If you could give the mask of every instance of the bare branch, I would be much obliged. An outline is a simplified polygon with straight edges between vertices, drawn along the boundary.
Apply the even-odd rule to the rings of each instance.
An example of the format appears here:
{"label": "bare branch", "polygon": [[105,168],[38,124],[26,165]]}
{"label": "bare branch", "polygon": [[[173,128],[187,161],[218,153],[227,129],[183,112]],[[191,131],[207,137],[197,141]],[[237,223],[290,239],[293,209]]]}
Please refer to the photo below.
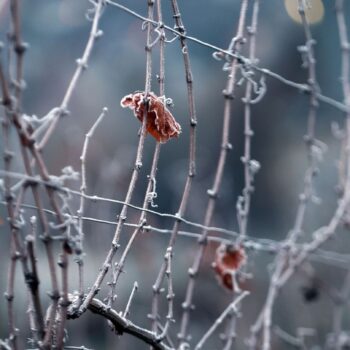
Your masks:
{"label": "bare branch", "polygon": [[228,306],[222,313],[215,321],[208,331],[206,332],[198,343],[195,347],[195,350],[199,350],[202,349],[204,344],[208,339],[216,330],[223,322],[230,312],[234,312],[236,309],[238,304],[248,295],[249,295],[249,292],[245,291],[244,291],[231,303]]}
{"label": "bare branch", "polygon": [[124,319],[125,318],[128,316],[129,316],[131,304],[133,300],[135,294],[138,288],[138,283],[135,281],[131,292],[125,309],[123,315]]}
{"label": "bare branch", "polygon": [[98,29],[99,22],[102,12],[105,0],[98,0],[94,6],[94,15],[91,28],[89,37],[85,48],[82,57],[77,60],[77,67],[74,73],[66,91],[60,106],[56,113],[52,119],[51,123],[38,145],[38,149],[41,150],[46,144],[53,133],[60,118],[67,113],[67,109],[73,93],[76,88],[78,81],[83,71],[87,69],[90,56],[96,41],[103,33],[102,31]]}
{"label": "bare branch", "polygon": [[[85,202],[85,196],[87,191],[86,168],[86,160],[89,142],[98,126],[102,121],[106,114],[108,110],[105,106],[102,112],[86,135],[81,156],[80,158],[81,162],[81,183],[80,192],[81,190],[80,203],[79,208],[77,212],[78,220],[80,248],[80,252],[82,252],[83,248],[82,246],[84,237],[83,222],[82,218],[84,214]],[[78,261],[79,281],[79,293],[82,301],[83,296],[84,292],[83,273],[83,262],[82,258],[79,253]]]}
{"label": "bare branch", "polygon": [[[99,274],[98,275],[95,282],[91,288],[80,309],[79,314],[85,312],[92,298],[97,294],[102,282],[110,267],[114,256],[119,246],[119,239],[123,224],[126,219],[128,204],[130,204],[137,180],[139,171],[142,165],[143,150],[147,129],[146,131],[147,114],[144,116],[139,141],[134,168],[129,185],[124,204],[119,217],[118,223],[116,227],[110,250],[109,250]],[[147,105],[147,97],[150,91],[151,83],[151,70],[152,66],[151,55],[151,49],[149,45],[151,41],[151,26],[149,25],[147,31],[146,58],[146,70],[145,95],[145,101],[142,102]],[[148,13],[149,18],[153,19],[153,0],[149,0]],[[147,108],[143,109],[146,111]]]}
{"label": "bare branch", "polygon": [[[97,314],[103,317],[111,322],[119,334],[127,333],[143,341],[148,344],[153,346],[157,350],[169,350],[171,349],[167,346],[157,338],[156,334],[144,328],[138,326],[133,323],[129,320],[122,316],[114,310],[110,308],[99,300],[95,298],[93,298],[88,305],[88,309],[92,312]],[[74,298],[72,301],[74,307]]]}
{"label": "bare branch", "polygon": [[[221,145],[221,150],[215,173],[213,185],[211,189],[207,191],[209,198],[204,220],[204,226],[210,226],[214,212],[216,201],[221,184],[228,151],[232,148],[232,146],[229,141],[229,136],[231,113],[231,103],[233,98],[236,80],[236,74],[238,66],[238,61],[235,57],[231,64],[226,86],[225,90],[223,92],[225,101],[224,104],[224,112]],[[207,242],[208,231],[203,230],[202,235],[199,241],[199,247],[197,251],[192,266],[188,269],[189,279],[186,291],[186,296],[183,305],[183,313],[181,323],[181,328],[179,336],[181,343],[185,342],[187,337],[187,330],[190,316],[189,314],[192,307],[192,302],[195,285],[195,280],[199,272],[199,269]],[[242,0],[238,26],[232,51],[239,51],[243,39],[247,8],[248,4],[248,0]]]}

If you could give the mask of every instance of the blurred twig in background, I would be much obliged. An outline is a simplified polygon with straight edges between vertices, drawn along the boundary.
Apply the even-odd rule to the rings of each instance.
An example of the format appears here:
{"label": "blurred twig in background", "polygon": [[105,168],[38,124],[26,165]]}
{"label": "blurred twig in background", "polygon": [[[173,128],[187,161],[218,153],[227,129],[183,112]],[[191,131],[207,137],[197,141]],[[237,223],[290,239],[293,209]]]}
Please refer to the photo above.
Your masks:
{"label": "blurred twig in background", "polygon": [[[305,44],[297,47],[307,75],[303,84],[265,67],[259,61],[259,37],[267,27],[264,9],[271,5],[255,0],[240,0],[236,18],[231,24],[236,30],[227,50],[188,34],[184,25],[187,14],[178,1],[146,0],[142,4],[147,16],[113,0],[87,0],[86,19],[90,22],[90,32],[81,57],[64,90],[62,101],[41,118],[28,113],[25,98],[32,81],[26,82],[26,18],[30,17],[21,0],[10,0],[3,7],[8,13],[7,44],[1,47],[0,65],[2,150],[3,159],[0,174],[1,209],[6,208],[7,224],[1,224],[2,263],[7,272],[4,283],[6,313],[0,306],[1,319],[6,320],[7,326],[0,325],[0,349],[86,349],[91,347],[110,348],[139,347],[170,350],[247,348],[269,350],[275,348],[306,348],[345,349],[350,344],[349,325],[345,315],[350,289],[350,253],[340,231],[349,229],[350,175],[350,48],[347,23],[349,9],[343,0],[335,1],[335,17],[340,48],[340,77],[343,102],[321,92],[317,44],[310,25],[308,12],[312,6],[323,6],[321,1],[295,0],[294,4],[303,30]],[[79,174],[68,161],[57,176],[52,168],[62,150],[49,145],[61,132],[61,117],[70,114],[75,96],[79,96],[81,75],[92,62],[96,40],[102,36],[103,18],[117,13],[123,16],[127,13],[140,22],[137,30],[124,24],[122,36],[136,35],[145,30],[144,60],[144,90],[127,95],[123,100],[141,123],[134,161],[128,161],[125,173],[130,172],[117,192],[126,191],[123,201],[102,179],[98,188],[90,184],[90,154],[95,151],[99,131],[107,120],[105,106],[81,141]],[[252,219],[263,163],[255,159],[255,140],[262,131],[253,125],[256,116],[271,92],[274,81],[303,93],[307,102],[305,148],[306,167],[294,221],[285,237],[278,238],[253,226]],[[214,59],[221,61],[227,79],[224,93],[223,114],[217,106],[208,123],[202,115],[206,97],[196,96],[195,81],[200,89],[203,77],[193,78],[199,59],[191,51],[190,42],[210,50]],[[329,195],[329,188],[317,186],[329,143],[323,141],[321,124],[322,108],[343,114],[343,127],[333,125],[339,162],[336,175],[338,183],[334,192],[334,205],[329,204],[326,219],[321,214],[319,193],[323,190]],[[315,320],[309,325],[289,307],[287,316],[281,319],[280,297],[289,304],[298,303],[295,294],[298,276],[308,282],[301,290],[306,304],[316,301],[322,293],[328,297],[327,327]],[[172,82],[169,78],[176,70],[172,55],[177,51],[171,43],[177,39],[180,45],[178,52],[182,59],[183,83],[176,81],[178,91],[185,91],[182,105],[186,105],[187,123],[182,125],[182,135],[169,146],[160,144],[180,135],[181,128],[169,111],[173,101],[167,96]],[[242,154],[239,169],[234,162],[234,173],[242,172],[242,184],[227,185],[225,175],[232,166],[229,151],[240,142],[234,129],[242,128]],[[217,127],[220,114],[223,118],[220,140],[217,134],[212,142],[201,137],[204,128]],[[90,337],[95,324],[102,335],[101,318],[91,318],[91,313],[102,316],[112,331],[111,336]],[[186,171],[183,163],[176,163],[168,150],[174,147],[178,150],[181,143],[186,145]],[[214,170],[209,174],[199,157],[215,146],[218,151],[216,167],[212,158],[206,160]],[[167,212],[157,201],[164,194],[166,200],[175,195],[176,209]],[[221,192],[234,198],[235,206],[222,209]],[[163,179],[172,172],[177,173],[169,180],[172,194],[165,189]],[[338,235],[345,243],[339,246],[325,245]],[[154,149],[150,152],[148,146],[149,134],[155,137]],[[288,188],[290,179],[281,169],[282,181]],[[210,189],[204,190],[210,174],[214,177]],[[182,174],[182,187],[175,185],[175,177]],[[330,270],[329,275],[316,265],[321,262]],[[106,167],[97,171],[101,177],[108,172]],[[133,51],[133,42],[128,38],[127,49]],[[68,154],[76,152],[75,146],[68,145]],[[216,95],[215,82],[207,90]],[[274,42],[275,55],[283,54]],[[174,27],[164,24],[172,16]],[[229,219],[216,221],[216,214]],[[51,73],[40,67],[42,76]],[[73,185],[80,177],[80,189]],[[79,264],[76,275],[72,262]],[[284,155],[284,146],[275,152]],[[210,197],[206,202],[201,195],[205,193]],[[135,271],[135,265],[142,272],[140,277]],[[273,170],[268,168],[265,174],[269,177]],[[108,219],[108,211],[113,212],[113,219]],[[119,71],[112,73],[118,78],[123,69]],[[118,177],[118,172],[104,177]],[[108,233],[111,226],[114,231],[112,237]],[[84,345],[67,345],[78,341]],[[168,47],[175,51],[167,56]],[[230,221],[237,229],[226,226]],[[290,12],[291,1],[285,1]],[[190,20],[185,26],[193,29]],[[124,89],[130,82],[121,82]],[[49,282],[51,290],[46,297]]]}

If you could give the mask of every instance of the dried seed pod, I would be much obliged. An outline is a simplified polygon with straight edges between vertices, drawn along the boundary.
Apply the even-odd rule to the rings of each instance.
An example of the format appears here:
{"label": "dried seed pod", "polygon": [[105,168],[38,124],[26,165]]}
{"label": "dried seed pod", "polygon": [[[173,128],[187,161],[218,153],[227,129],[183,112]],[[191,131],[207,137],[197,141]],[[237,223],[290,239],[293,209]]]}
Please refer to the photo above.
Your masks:
{"label": "dried seed pod", "polygon": [[243,247],[234,247],[222,244],[216,249],[215,261],[213,265],[215,271],[220,283],[226,288],[232,291],[234,286],[233,280],[233,276],[241,267],[246,261],[246,255]]}
{"label": "dried seed pod", "polygon": [[[158,142],[163,143],[167,142],[170,138],[177,137],[181,132],[181,126],[176,121],[169,110],[167,108],[162,98],[158,97],[152,92],[147,95],[148,101],[148,106],[146,128],[147,132],[151,134]],[[143,118],[145,114],[144,93],[142,92],[135,92],[135,93],[124,96],[121,101],[121,106],[124,108],[128,107],[134,111],[134,114],[142,124]]]}

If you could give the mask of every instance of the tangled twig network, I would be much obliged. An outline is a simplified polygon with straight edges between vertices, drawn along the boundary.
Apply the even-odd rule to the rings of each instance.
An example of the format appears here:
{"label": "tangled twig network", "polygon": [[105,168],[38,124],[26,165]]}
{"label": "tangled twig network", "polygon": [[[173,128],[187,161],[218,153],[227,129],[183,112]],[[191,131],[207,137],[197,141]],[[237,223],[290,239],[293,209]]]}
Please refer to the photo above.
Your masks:
{"label": "tangled twig network", "polygon": [[[337,26],[342,100],[329,96],[318,70],[316,35],[309,21],[309,10],[324,5],[322,1],[285,0],[289,13],[293,2],[299,21],[297,53],[305,82],[294,81],[265,67],[257,58],[270,50],[283,54],[271,38],[271,47],[260,45],[259,36],[270,30],[261,8],[275,6],[256,0],[241,0],[234,5],[236,17],[228,31],[235,33],[224,49],[191,35],[186,30],[178,1],[144,0],[145,16],[113,0],[87,0],[85,12],[90,29],[85,46],[66,87],[53,92],[64,92],[58,104],[47,108],[48,101],[40,99],[42,106],[28,107],[31,86],[35,86],[26,67],[28,45],[23,39],[27,37],[30,12],[22,0],[8,0],[0,4],[0,14],[9,13],[9,23],[0,26],[8,35],[0,53],[1,121],[1,150],[3,157],[0,172],[1,215],[0,219],[2,264],[8,275],[0,279],[6,302],[1,304],[0,349],[12,350],[29,349],[147,348],[169,350],[233,348],[254,350],[289,349],[347,349],[350,345],[350,326],[346,316],[350,291],[350,255],[346,238],[341,233],[349,230],[350,182],[350,82],[349,4],[343,0],[335,0],[333,19]],[[102,169],[90,169],[90,158],[99,152],[106,155],[100,133],[108,134],[106,116],[112,114],[127,124],[119,106],[99,107],[98,116],[81,141],[77,165],[70,157],[75,157],[78,133],[57,148],[49,145],[68,132],[75,133],[79,113],[77,108],[83,73],[97,68],[90,64],[98,41],[104,46],[103,18],[128,15],[132,25],[122,26],[127,46],[145,36],[144,61],[133,57],[145,72],[144,88],[121,98],[120,107],[131,109],[141,124],[140,130],[132,126],[133,139],[121,145],[130,136],[126,127],[113,130],[121,140],[109,140],[116,150],[116,159],[106,161]],[[280,177],[290,191],[282,192],[297,210],[287,231],[277,239],[265,222],[256,225],[256,208],[269,206],[269,197],[261,200],[260,187],[267,186],[271,197],[282,189],[255,143],[271,125],[260,126],[255,117],[260,109],[272,113],[263,103],[274,90],[274,84],[288,88],[289,99],[295,91],[303,93],[300,99],[307,104],[307,114],[301,122],[306,130],[302,154],[307,161],[304,169],[280,169]],[[321,324],[317,316],[304,321],[298,314],[297,286],[300,281],[305,306],[327,298],[322,310],[328,319]],[[208,58],[218,65],[215,82],[205,87],[203,73],[198,75],[198,96],[193,73],[201,70],[199,62]],[[221,73],[226,79],[220,104],[207,101],[213,94]],[[276,162],[291,156],[284,146],[272,151],[264,144],[263,151],[272,152]],[[176,40],[181,64],[166,65],[167,49],[175,50]],[[324,165],[335,148],[337,165],[331,176]],[[321,120],[330,115],[340,121],[326,120],[331,136],[324,137]],[[295,170],[302,179],[301,191],[291,179]],[[165,78],[167,69],[177,77],[173,87]],[[104,106],[106,96],[95,94],[91,100]],[[126,159],[125,148],[135,150],[135,160]],[[50,110],[40,118],[31,108]],[[192,43],[205,53],[192,56]],[[122,84],[122,96],[136,82]],[[95,171],[100,183],[96,186],[90,179]],[[171,16],[175,23],[166,25],[162,19]],[[239,182],[231,179],[239,172],[243,172]],[[182,84],[177,74],[180,65],[183,72]],[[115,78],[124,73],[118,65]],[[274,102],[284,100],[275,92]],[[64,15],[65,8],[60,8],[58,17]],[[236,137],[242,127],[242,140]],[[323,171],[327,180],[319,181]],[[42,66],[43,85],[46,72]],[[210,5],[200,3],[201,10]],[[92,334],[95,328],[99,330],[98,336]],[[63,162],[59,156],[68,153]],[[313,313],[304,310],[303,317]],[[324,210],[321,197],[327,202]],[[112,211],[113,219],[105,218]],[[217,125],[222,129],[219,139]]]}

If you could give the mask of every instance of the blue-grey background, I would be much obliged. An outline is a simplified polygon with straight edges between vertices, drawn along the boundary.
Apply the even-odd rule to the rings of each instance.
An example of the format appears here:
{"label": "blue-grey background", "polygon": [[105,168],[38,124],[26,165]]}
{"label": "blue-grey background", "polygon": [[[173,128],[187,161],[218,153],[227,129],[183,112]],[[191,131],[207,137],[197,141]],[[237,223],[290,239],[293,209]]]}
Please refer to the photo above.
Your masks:
{"label": "blue-grey background", "polygon": [[[51,174],[59,174],[64,166],[71,165],[78,171],[84,136],[106,105],[110,111],[91,140],[87,161],[88,193],[115,199],[124,199],[136,152],[139,124],[130,110],[123,110],[119,104],[121,98],[132,91],[145,89],[145,31],[141,30],[142,21],[114,7],[107,6],[99,24],[104,34],[95,44],[87,70],[80,79],[69,106],[70,115],[61,119],[57,129],[43,153]],[[260,103],[252,107],[252,127],[255,133],[252,143],[252,156],[263,165],[256,178],[248,229],[249,236],[282,240],[293,225],[307,162],[306,147],[302,139],[306,132],[308,96],[275,80],[267,78],[267,94]],[[88,38],[91,23],[84,16],[91,4],[83,0],[25,0],[21,2],[23,39],[31,45],[25,56],[24,73],[27,86],[23,100],[23,113],[41,117],[60,104],[76,66],[74,61],[81,56]],[[197,175],[194,181],[186,217],[191,221],[202,222],[208,197],[205,191],[211,186],[219,153],[224,99],[222,95],[227,73],[222,70],[222,63],[213,59],[211,50],[195,43],[188,42],[192,66],[198,123]],[[157,211],[175,213],[179,205],[187,173],[189,130],[187,95],[180,43],[176,40],[166,46],[166,95],[174,100],[173,114],[184,130],[179,139],[172,140],[162,147],[157,177]],[[314,274],[321,282],[320,298],[314,303],[304,304],[300,288],[312,282],[304,273],[298,273],[282,291],[277,303],[273,321],[293,335],[299,326],[316,328],[316,335],[307,341],[322,345],[331,326],[333,304],[328,291],[341,285],[345,270],[331,265],[313,263]],[[286,14],[283,1],[261,1],[257,41],[257,53],[260,65],[296,82],[306,83],[307,71],[301,67],[302,61],[296,47],[305,43],[303,28]],[[169,236],[153,233],[144,233],[138,238],[126,263],[125,272],[120,281],[116,309],[123,310],[135,279],[140,283],[131,311],[131,319],[148,327],[147,313],[151,310],[152,286],[163,258]],[[306,236],[331,218],[337,198],[337,161],[339,157],[339,142],[331,132],[331,122],[343,123],[343,114],[332,107],[321,103],[318,110],[316,135],[329,146],[314,186],[323,203],[310,206],[304,228]],[[240,2],[224,0],[178,1],[188,34],[222,48],[227,47],[237,28]],[[233,102],[230,138],[234,148],[228,157],[222,186],[212,225],[237,230],[236,202],[243,185],[243,169],[240,159],[243,152],[243,106],[241,99],[244,88],[239,88]],[[343,97],[340,82],[340,48],[333,2],[325,1],[325,15],[321,22],[311,27],[316,43],[317,77],[322,93],[341,101]],[[216,245],[209,245],[195,292],[196,309],[193,315],[190,330],[195,342],[224,309],[231,297],[217,282],[210,265],[213,260]],[[127,335],[118,339],[98,316],[87,313],[80,322],[68,322],[69,344],[95,349],[142,349],[147,347]],[[264,253],[249,253],[248,270],[254,277],[245,285],[252,293],[242,307],[243,317],[239,320],[237,346],[241,348],[266,294],[268,266],[274,256]],[[86,287],[93,282],[113,236],[114,226],[87,222],[85,226],[86,240]],[[172,326],[171,335],[176,338],[188,271],[197,247],[195,240],[180,237],[177,242],[174,259],[175,312],[178,322]],[[155,142],[147,137],[143,165],[133,200],[133,204],[142,205]],[[22,335],[28,333],[24,310],[27,304],[22,278],[19,271],[16,286],[17,323]],[[88,202],[86,216],[114,221],[121,206]],[[6,290],[6,271],[9,253],[9,230],[4,222],[1,227],[1,253],[0,294]],[[4,43],[9,29],[8,3],[2,0],[0,16],[0,36]],[[156,46],[153,52],[152,90],[158,93],[159,52]],[[41,289],[43,294],[50,288],[45,256],[40,254]],[[339,238],[327,244],[327,249],[346,253],[346,233],[339,231]],[[144,16],[147,12],[147,1],[134,0],[121,2]],[[0,304],[0,338],[7,336],[5,299]],[[164,22],[173,27],[171,1],[163,1]],[[149,216],[149,222],[157,227],[171,228],[172,220]],[[130,209],[127,222],[137,222],[139,213]],[[74,266],[70,275],[72,289],[76,288],[77,274]],[[208,348],[218,348],[218,337],[214,337]],[[275,348],[290,348],[275,338]],[[126,229],[120,242],[125,245],[130,231]],[[22,171],[21,160],[18,156],[14,170]],[[78,198],[72,198],[71,205],[75,211],[78,207]],[[167,312],[165,300],[162,309],[162,322]],[[5,207],[0,207],[0,217],[6,218]],[[349,2],[345,1],[346,15],[350,14]],[[80,184],[72,182],[69,186],[78,190]],[[17,150],[16,138],[13,134],[13,148]],[[32,202],[28,193],[26,202]],[[27,210],[28,217],[34,213]]]}

